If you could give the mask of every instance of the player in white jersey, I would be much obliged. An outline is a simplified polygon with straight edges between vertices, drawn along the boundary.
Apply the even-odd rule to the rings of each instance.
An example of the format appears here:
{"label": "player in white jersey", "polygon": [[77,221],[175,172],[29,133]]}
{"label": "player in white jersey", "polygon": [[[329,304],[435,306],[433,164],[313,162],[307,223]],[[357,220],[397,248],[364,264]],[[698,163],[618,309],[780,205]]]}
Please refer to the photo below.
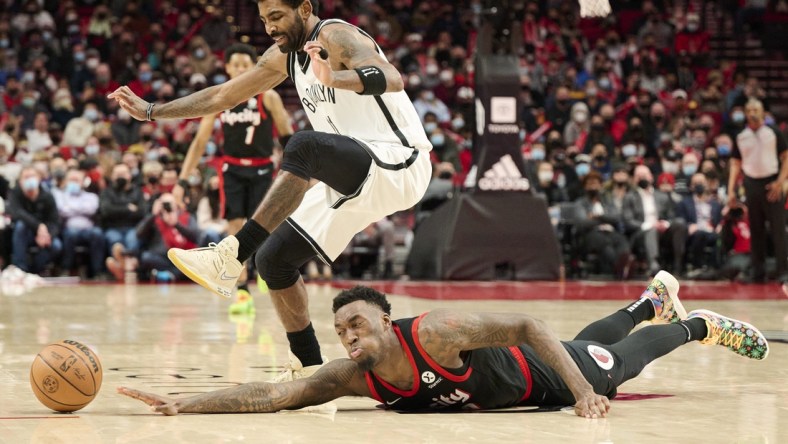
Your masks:
{"label": "player in white jersey", "polygon": [[321,21],[317,16],[318,0],[264,0],[258,2],[260,17],[275,44],[263,54],[255,68],[227,82],[165,104],[152,104],[141,99],[124,86],[109,95],[138,120],[192,118],[220,112],[274,87],[290,76],[295,83],[303,106],[315,131],[300,131],[292,137],[285,148],[280,173],[255,214],[235,236],[229,236],[214,247],[192,250],[170,250],[169,259],[191,279],[217,294],[229,298],[244,262],[259,248],[256,257],[258,271],[268,284],[274,305],[285,328],[294,358],[287,376],[293,378],[307,376],[317,370],[322,361],[320,349],[309,318],[306,289],[297,268],[315,256],[331,264],[359,230],[389,214],[412,207],[424,194],[431,175],[429,153],[431,146],[416,112],[405,92],[401,74],[388,62],[375,42],[360,29],[339,20]]}

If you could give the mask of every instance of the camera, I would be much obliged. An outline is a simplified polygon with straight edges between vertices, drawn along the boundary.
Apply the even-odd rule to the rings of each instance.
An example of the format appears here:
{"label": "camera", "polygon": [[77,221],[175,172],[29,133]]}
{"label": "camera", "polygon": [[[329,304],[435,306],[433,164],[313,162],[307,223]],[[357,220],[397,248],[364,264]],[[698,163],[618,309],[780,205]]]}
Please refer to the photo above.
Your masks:
{"label": "camera", "polygon": [[173,209],[171,203],[169,202],[164,202],[162,205],[163,211],[168,212],[172,212]]}

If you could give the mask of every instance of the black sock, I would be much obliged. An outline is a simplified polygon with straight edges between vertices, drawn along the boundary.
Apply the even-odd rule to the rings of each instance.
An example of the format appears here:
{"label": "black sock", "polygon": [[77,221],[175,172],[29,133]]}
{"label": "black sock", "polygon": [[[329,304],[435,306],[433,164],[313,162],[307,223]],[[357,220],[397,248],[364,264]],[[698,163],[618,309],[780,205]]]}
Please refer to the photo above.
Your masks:
{"label": "black sock", "polygon": [[655,315],[655,312],[653,304],[648,297],[643,297],[625,307],[619,311],[621,311],[631,316],[635,325],[636,325],[644,321],[653,319]]}
{"label": "black sock", "polygon": [[252,219],[249,219],[237,234],[235,235],[239,242],[238,261],[242,263],[249,259],[254,252],[262,245],[269,236],[269,232],[258,223]]}
{"label": "black sock", "polygon": [[303,366],[319,365],[323,363],[319,344],[316,338],[311,322],[304,330],[297,332],[286,332],[292,353],[300,360]]}
{"label": "black sock", "polygon": [[238,290],[242,290],[248,292],[249,292],[248,284],[246,283],[242,283],[244,284],[240,284],[237,286]]}
{"label": "black sock", "polygon": [[694,318],[687,320],[679,322],[687,331],[687,342],[705,339],[708,334],[708,328],[705,320],[700,318]]}

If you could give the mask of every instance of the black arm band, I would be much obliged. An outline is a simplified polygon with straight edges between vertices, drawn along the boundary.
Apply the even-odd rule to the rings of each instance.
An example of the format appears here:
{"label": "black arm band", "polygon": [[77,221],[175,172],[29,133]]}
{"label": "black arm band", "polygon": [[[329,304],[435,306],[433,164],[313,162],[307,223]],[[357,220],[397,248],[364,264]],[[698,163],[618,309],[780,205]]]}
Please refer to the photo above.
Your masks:
{"label": "black arm band", "polygon": [[370,65],[361,67],[355,69],[359,76],[364,88],[360,95],[376,95],[374,96],[382,95],[387,90],[387,81],[385,75],[381,69],[375,66]]}
{"label": "black arm band", "polygon": [[177,183],[185,190],[188,190],[190,187],[190,185],[188,181],[184,179],[179,179]]}
{"label": "black arm band", "polygon": [[285,135],[278,138],[280,144],[283,149],[285,148],[292,135]]}

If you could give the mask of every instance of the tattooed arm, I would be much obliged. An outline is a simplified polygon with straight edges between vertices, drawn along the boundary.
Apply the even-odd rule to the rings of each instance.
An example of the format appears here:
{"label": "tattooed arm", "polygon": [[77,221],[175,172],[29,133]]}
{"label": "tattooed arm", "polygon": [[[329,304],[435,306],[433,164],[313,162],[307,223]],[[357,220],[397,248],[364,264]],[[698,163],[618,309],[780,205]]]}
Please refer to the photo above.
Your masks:
{"label": "tattooed arm", "polygon": [[598,414],[604,417],[609,405],[606,397],[594,394],[593,388],[583,375],[575,362],[549,327],[542,321],[524,314],[464,313],[442,310],[437,310],[426,314],[419,324],[419,339],[424,349],[441,366],[458,368],[461,364],[460,355],[461,351],[490,347],[504,347],[525,344],[531,346],[541,359],[561,376],[577,400],[576,413],[581,416],[594,417]]}
{"label": "tattooed arm", "polygon": [[257,382],[244,384],[234,387],[177,400],[122,387],[118,388],[119,393],[142,401],[151,406],[152,410],[167,415],[176,415],[180,413],[265,413],[288,409],[295,409],[324,403],[343,396],[370,396],[362,373],[354,362],[348,359],[340,359],[329,362],[311,377],[284,383]]}
{"label": "tattooed arm", "polygon": [[[401,75],[397,69],[378,53],[373,41],[353,28],[343,24],[331,24],[324,27],[317,41],[308,41],[304,48],[311,58],[311,65],[316,76],[324,85],[335,88],[350,90],[359,93],[364,90],[364,86],[355,68],[373,65],[380,69],[386,77],[386,92],[396,92],[404,90],[404,83]],[[327,49],[329,56],[327,60],[323,60],[319,55],[322,48]]]}
{"label": "tattooed arm", "polygon": [[[157,104],[152,111],[152,119],[194,118],[217,113],[229,109],[246,100],[278,85],[287,77],[286,64],[286,54],[282,54],[276,45],[272,45],[260,58],[255,68],[223,84],[213,86],[165,104]],[[115,99],[123,109],[127,110],[133,117],[139,120],[146,120],[146,115],[148,103],[136,95],[126,86],[122,86],[108,96],[108,98]]]}

